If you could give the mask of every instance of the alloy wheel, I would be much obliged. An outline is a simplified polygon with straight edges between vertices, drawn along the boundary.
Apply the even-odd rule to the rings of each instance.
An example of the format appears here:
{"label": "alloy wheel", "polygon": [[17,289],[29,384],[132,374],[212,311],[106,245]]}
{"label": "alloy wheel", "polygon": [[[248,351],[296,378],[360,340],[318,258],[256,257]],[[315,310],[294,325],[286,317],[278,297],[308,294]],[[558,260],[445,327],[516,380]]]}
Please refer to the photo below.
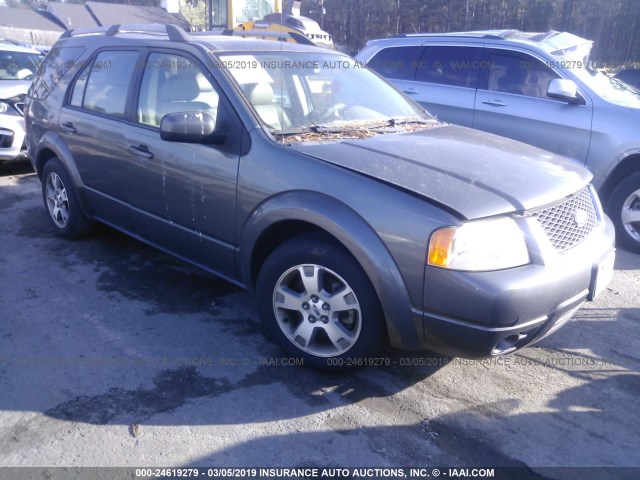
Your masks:
{"label": "alloy wheel", "polygon": [[325,357],[341,355],[352,347],[359,337],[362,326],[360,305],[354,291],[345,280],[333,271],[323,266],[312,264],[304,264],[289,268],[277,281],[273,294],[273,306],[278,325],[288,339],[303,351],[316,356]]}
{"label": "alloy wheel", "polygon": [[66,189],[60,177],[54,171],[47,177],[46,186],[46,201],[49,212],[56,226],[60,228],[64,228],[67,226],[69,219],[69,202]]}

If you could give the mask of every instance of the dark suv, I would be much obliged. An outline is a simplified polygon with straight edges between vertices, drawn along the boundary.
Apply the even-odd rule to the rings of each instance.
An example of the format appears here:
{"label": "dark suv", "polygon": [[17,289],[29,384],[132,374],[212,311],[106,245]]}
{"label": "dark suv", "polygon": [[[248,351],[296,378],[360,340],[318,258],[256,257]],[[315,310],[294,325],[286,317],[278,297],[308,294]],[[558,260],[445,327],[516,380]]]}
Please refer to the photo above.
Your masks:
{"label": "dark suv", "polygon": [[87,233],[92,221],[103,222],[247,289],[256,295],[260,315],[268,332],[290,353],[317,367],[342,367],[379,361],[373,356],[384,343],[407,349],[429,348],[446,354],[481,357],[511,352],[544,337],[568,320],[585,300],[594,298],[606,285],[614,268],[613,229],[589,183],[591,174],[580,166],[524,144],[469,129],[439,123],[379,77],[343,54],[314,47],[273,41],[188,34],[176,27],[115,26],[67,33],[54,45],[28,94],[26,114],[29,154],[42,182],[43,199],[53,224],[62,237],[75,238]]}

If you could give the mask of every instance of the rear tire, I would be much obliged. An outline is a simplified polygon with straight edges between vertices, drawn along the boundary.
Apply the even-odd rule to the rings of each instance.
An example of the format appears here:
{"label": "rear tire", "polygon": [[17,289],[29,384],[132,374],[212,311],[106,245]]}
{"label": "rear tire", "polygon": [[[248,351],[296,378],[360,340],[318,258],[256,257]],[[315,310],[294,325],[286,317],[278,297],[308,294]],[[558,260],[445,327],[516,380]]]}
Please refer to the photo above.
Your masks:
{"label": "rear tire", "polygon": [[260,271],[257,282],[258,309],[268,335],[276,340],[290,356],[303,359],[304,365],[322,369],[337,370],[368,365],[367,360],[379,350],[386,336],[381,311],[375,292],[362,268],[352,256],[334,241],[317,234],[309,234],[293,238],[280,246],[265,261]]}
{"label": "rear tire", "polygon": [[92,230],[92,223],[82,212],[74,186],[68,173],[58,158],[54,157],[47,162],[43,170],[42,183],[42,192],[44,204],[50,220],[58,235],[68,239],[77,239],[86,235]]}

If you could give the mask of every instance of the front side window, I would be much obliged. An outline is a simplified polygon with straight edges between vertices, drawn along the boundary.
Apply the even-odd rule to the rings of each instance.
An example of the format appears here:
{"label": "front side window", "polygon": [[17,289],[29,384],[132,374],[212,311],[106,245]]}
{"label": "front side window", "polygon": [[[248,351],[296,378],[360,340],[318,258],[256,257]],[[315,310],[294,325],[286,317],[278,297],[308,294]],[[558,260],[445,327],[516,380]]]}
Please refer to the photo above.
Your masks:
{"label": "front side window", "polygon": [[105,114],[123,117],[125,113],[127,98],[139,52],[133,51],[106,51],[99,54],[91,65],[87,66],[77,79],[71,94],[70,105]]}
{"label": "front side window", "polygon": [[515,52],[505,52],[495,51],[490,53],[489,64],[488,90],[541,98],[547,98],[547,92],[550,81],[556,78],[560,78],[553,70],[536,58]]}
{"label": "front side window", "polygon": [[422,56],[417,63],[417,67],[416,80],[426,82],[461,87],[476,88],[478,76],[482,63],[476,59],[478,48],[455,46],[432,46],[426,47]]}
{"label": "front side window", "polygon": [[203,73],[199,66],[186,57],[167,53],[152,53],[148,58],[145,66],[137,109],[137,122],[150,126],[159,127],[163,116],[170,113],[199,111],[209,113],[215,119],[217,113],[219,98],[217,91]]}

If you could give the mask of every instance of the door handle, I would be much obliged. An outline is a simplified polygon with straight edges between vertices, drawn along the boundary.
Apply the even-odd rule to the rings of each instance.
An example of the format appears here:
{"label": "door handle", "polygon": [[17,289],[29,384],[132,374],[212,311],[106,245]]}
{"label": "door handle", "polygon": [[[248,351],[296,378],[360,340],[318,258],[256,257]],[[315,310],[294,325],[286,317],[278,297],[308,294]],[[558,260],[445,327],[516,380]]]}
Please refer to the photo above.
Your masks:
{"label": "door handle", "polygon": [[61,124],[61,129],[66,132],[72,134],[76,133],[76,131],[77,131],[72,122],[66,122]]}
{"label": "door handle", "polygon": [[499,100],[496,99],[492,100],[485,100],[480,103],[482,103],[487,105],[496,106],[502,107],[507,106],[506,102]]}
{"label": "door handle", "polygon": [[410,95],[415,95],[419,93],[417,90],[411,88],[409,89],[403,90],[404,93]]}
{"label": "door handle", "polygon": [[141,145],[137,146],[130,146],[128,147],[128,151],[134,155],[145,159],[150,159],[154,157],[153,153],[149,151],[148,147],[145,145]]}

